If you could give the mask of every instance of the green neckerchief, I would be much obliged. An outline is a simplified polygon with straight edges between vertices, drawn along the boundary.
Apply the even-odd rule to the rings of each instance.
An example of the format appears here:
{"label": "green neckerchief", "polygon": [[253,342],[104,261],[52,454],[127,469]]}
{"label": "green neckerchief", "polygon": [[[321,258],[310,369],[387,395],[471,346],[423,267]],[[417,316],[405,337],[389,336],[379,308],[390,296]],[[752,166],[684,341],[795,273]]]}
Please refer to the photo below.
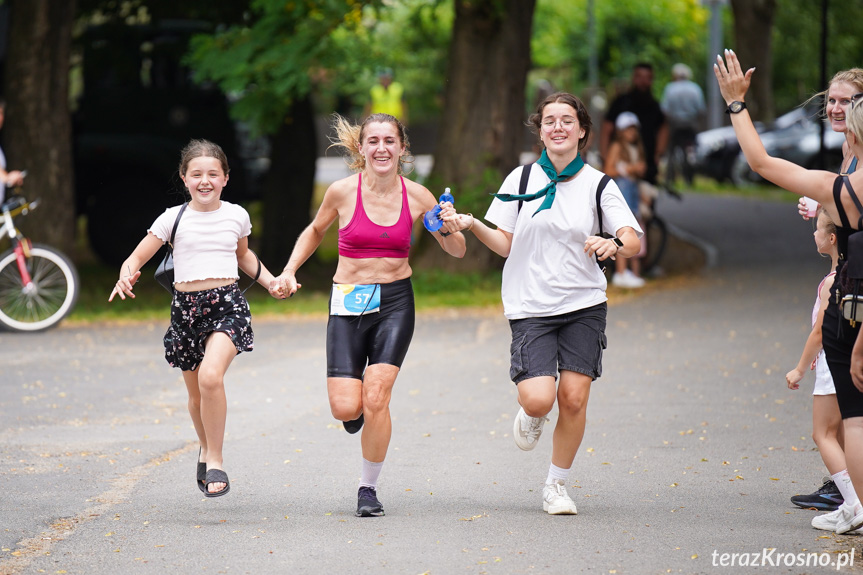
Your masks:
{"label": "green neckerchief", "polygon": [[503,201],[514,201],[518,200],[527,201],[542,197],[546,197],[543,202],[533,215],[534,216],[541,211],[548,209],[552,206],[556,193],[556,183],[567,180],[579,172],[585,165],[583,160],[579,154],[576,155],[575,159],[566,166],[562,172],[558,173],[549,159],[544,149],[537,163],[550,179],[550,183],[537,193],[531,194],[492,194],[497,198]]}

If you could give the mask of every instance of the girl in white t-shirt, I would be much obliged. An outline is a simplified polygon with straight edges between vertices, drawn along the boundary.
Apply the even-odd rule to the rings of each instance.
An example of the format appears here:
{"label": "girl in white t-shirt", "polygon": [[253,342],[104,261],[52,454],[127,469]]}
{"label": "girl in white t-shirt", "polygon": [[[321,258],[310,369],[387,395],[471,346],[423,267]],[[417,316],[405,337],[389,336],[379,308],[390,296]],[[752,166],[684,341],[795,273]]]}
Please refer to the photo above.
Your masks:
{"label": "girl in white t-shirt", "polygon": [[[588,142],[592,124],[585,105],[572,94],[558,93],[546,97],[529,120],[539,134],[544,150],[538,162],[530,167],[525,195],[518,195],[522,169],[518,168],[507,177],[485,217],[497,226],[495,230],[448,206],[441,211],[444,221],[455,222],[458,229],[470,229],[483,244],[507,259],[503,271],[502,294],[505,315],[509,319],[512,332],[510,376],[517,386],[520,409],[513,425],[516,444],[523,450],[534,449],[548,415],[557,400],[559,415],[553,438],[551,463],[543,492],[543,509],[550,514],[576,514],[576,506],[566,492],[565,483],[585,430],[587,402],[592,381],[600,376],[602,352],[606,345],[606,278],[596,261],[633,256],[640,250],[642,232],[616,184],[608,181],[597,207],[595,194],[604,174],[583,163],[580,153]],[[603,229],[599,230],[598,211],[603,214]],[[613,236],[610,240],[600,236],[603,230]]]}
{"label": "girl in white t-shirt", "polygon": [[[206,497],[217,497],[228,493],[230,486],[227,474],[222,470],[222,453],[227,407],[224,383],[225,373],[236,354],[253,349],[253,335],[248,305],[238,285],[237,266],[252,277],[260,270],[257,282],[267,287],[274,278],[247,247],[251,226],[248,213],[240,206],[221,200],[221,194],[228,181],[228,161],[220,146],[205,140],[192,140],[182,151],[179,173],[191,198],[179,221],[173,241],[175,273],[170,326],[164,338],[166,360],[170,365],[181,369],[189,396],[189,411],[201,445],[196,470],[196,484]],[[127,295],[134,298],[133,287],[141,274],[140,268],[153,257],[170,237],[181,206],[175,206],[159,216],[145,237],[121,266],[120,277],[110,295],[109,302],[118,294],[124,301]]]}

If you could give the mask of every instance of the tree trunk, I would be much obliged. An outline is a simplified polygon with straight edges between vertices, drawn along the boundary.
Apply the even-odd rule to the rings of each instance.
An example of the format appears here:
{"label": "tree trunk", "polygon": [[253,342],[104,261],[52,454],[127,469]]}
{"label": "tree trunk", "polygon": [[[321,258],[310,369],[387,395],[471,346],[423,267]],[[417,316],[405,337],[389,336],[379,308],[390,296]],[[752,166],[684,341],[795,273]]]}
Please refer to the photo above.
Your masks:
{"label": "tree trunk", "polygon": [[[448,76],[440,135],[434,157],[434,170],[429,182],[435,195],[439,195],[445,185],[452,188],[459,211],[474,211],[483,214],[489,203],[489,194],[497,191],[504,177],[519,164],[519,156],[524,146],[524,125],[526,113],[525,89],[527,73],[530,67],[530,42],[535,0],[455,0],[455,18],[449,53]],[[490,258],[481,245],[471,245],[465,259],[470,267],[486,267],[498,257]]]}
{"label": "tree trunk", "polygon": [[72,26],[75,12],[75,0],[9,0],[10,18],[4,92],[7,97],[5,145],[9,169],[29,170],[24,189],[28,199],[40,198],[42,202],[33,214],[21,222],[31,239],[68,250],[74,244],[75,220],[70,112],[68,106],[68,84]]}
{"label": "tree trunk", "polygon": [[272,139],[271,164],[263,186],[263,231],[259,256],[277,276],[286,263],[297,238],[308,223],[315,182],[316,138],[313,106],[309,95],[294,102],[288,117]]}
{"label": "tree trunk", "polygon": [[772,77],[772,30],[777,0],[730,0],[734,16],[734,49],[738,56],[744,71],[754,66],[757,70],[753,76],[750,90],[747,94],[747,106],[753,118],[763,121],[769,121],[775,118],[775,108],[773,102]]}

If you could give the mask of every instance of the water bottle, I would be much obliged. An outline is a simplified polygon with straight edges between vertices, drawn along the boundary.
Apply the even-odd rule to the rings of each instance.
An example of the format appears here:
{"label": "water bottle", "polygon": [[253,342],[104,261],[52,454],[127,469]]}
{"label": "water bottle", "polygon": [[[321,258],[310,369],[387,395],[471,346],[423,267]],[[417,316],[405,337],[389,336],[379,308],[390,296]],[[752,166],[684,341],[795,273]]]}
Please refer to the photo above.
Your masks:
{"label": "water bottle", "polygon": [[[438,231],[442,227],[443,223],[439,216],[441,209],[440,205],[435,205],[433,209],[426,212],[423,218],[423,222],[426,229],[432,232]],[[455,201],[448,186],[439,198],[439,202],[449,202],[454,205]]]}

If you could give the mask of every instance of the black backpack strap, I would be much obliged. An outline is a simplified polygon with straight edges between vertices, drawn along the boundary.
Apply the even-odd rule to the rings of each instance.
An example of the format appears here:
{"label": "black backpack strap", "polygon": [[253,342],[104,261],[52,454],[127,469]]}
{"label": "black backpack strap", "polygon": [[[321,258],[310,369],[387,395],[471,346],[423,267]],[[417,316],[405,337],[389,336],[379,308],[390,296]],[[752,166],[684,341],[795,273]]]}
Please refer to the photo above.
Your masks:
{"label": "black backpack strap", "polygon": [[596,194],[596,207],[599,226],[598,235],[603,236],[603,216],[601,206],[601,197],[603,192],[609,181],[611,181],[611,177],[604,173],[597,187]]}
{"label": "black backpack strap", "polygon": [[[603,232],[603,218],[601,204],[601,197],[603,192],[609,181],[611,181],[610,176],[604,174],[597,186],[596,195],[596,207],[599,226],[598,235],[601,237],[607,237]],[[604,274],[606,268],[602,261],[599,260],[598,255],[595,256],[597,264]]]}
{"label": "black backpack strap", "polygon": [[[518,194],[523,196],[526,192],[529,178],[533,163],[522,166],[522,171],[520,181]],[[518,204],[517,213],[520,213],[523,204],[523,200],[518,200]]]}
{"label": "black backpack strap", "polygon": [[841,177],[844,184],[847,188],[850,196],[857,209],[860,216],[858,220],[858,225],[857,230],[863,230],[863,206],[857,196],[855,191],[850,182],[850,180],[847,175],[841,176]]}

